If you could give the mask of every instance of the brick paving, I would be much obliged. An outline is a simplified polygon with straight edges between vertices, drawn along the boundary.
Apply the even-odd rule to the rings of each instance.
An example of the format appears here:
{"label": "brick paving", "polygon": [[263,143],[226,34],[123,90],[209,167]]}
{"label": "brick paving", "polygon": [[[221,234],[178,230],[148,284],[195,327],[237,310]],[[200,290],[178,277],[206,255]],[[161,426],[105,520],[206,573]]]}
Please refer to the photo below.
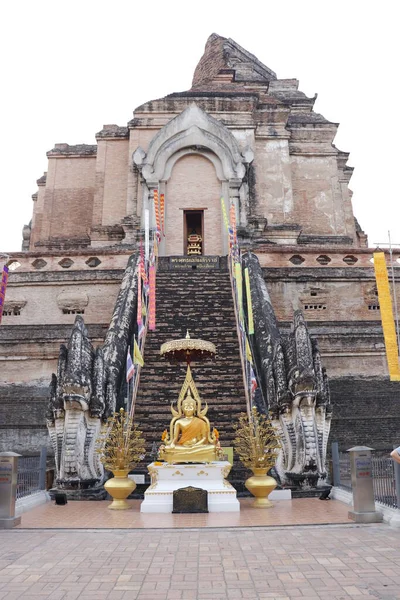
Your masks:
{"label": "brick paving", "polygon": [[22,515],[21,528],[123,528],[147,528],[228,527],[319,524],[334,523],[349,523],[348,516],[349,507],[343,503],[335,500],[321,501],[317,498],[297,499],[290,501],[276,501],[272,509],[261,510],[252,508],[253,499],[240,499],[241,509],[238,513],[179,514],[150,514],[140,513],[140,500],[129,501],[133,510],[119,511],[108,510],[109,501],[93,502],[70,502],[66,505],[60,506],[50,503],[38,507]]}
{"label": "brick paving", "polygon": [[16,530],[0,532],[0,600],[76,600],[227,600],[244,599],[261,600],[322,599],[326,600],[371,599],[391,600],[400,598],[400,532],[385,525],[358,526],[354,525],[321,526],[274,528],[127,530]]}

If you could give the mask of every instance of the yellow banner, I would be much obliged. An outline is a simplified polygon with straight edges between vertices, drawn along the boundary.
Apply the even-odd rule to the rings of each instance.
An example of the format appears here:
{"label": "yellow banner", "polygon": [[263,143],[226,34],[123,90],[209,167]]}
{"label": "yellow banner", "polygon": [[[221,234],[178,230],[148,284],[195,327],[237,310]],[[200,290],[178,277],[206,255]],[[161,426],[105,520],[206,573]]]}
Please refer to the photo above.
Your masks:
{"label": "yellow banner", "polygon": [[246,335],[246,357],[250,364],[253,364],[252,354],[248,340]]}
{"label": "yellow banner", "polygon": [[237,262],[234,265],[234,270],[236,282],[237,295],[238,299],[238,309],[240,322],[243,323],[243,298],[242,296],[243,292],[242,279],[241,264]]}
{"label": "yellow banner", "polygon": [[229,224],[227,215],[226,211],[225,202],[223,197],[221,197],[221,205],[223,218],[225,226],[227,231],[229,230]]}
{"label": "yellow banner", "polygon": [[133,359],[134,364],[138,364],[143,367],[144,365],[144,361],[138,345],[135,338],[134,343],[134,361]]}
{"label": "yellow banner", "polygon": [[386,264],[385,255],[383,252],[377,252],[373,254],[375,274],[377,286],[382,325],[384,337],[389,374],[391,381],[400,381],[400,371],[398,349],[395,324],[393,315],[392,302]]}
{"label": "yellow banner", "polygon": [[249,277],[249,273],[248,268],[245,268],[244,274],[245,274],[246,297],[247,301],[248,324],[248,331],[249,335],[254,334],[254,328],[253,313],[251,295],[251,291]]}

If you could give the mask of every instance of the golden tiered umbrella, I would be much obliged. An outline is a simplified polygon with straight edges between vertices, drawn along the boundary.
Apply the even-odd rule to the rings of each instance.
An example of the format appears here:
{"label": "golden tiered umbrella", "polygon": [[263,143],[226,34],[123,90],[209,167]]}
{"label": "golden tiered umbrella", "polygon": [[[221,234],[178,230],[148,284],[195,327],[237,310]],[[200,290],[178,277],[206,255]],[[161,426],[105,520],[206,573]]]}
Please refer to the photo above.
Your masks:
{"label": "golden tiered umbrella", "polygon": [[173,340],[165,343],[160,347],[160,352],[163,356],[172,363],[181,362],[186,362],[188,366],[195,361],[201,361],[209,359],[214,359],[216,354],[216,348],[214,344],[200,339],[191,339],[188,330],[186,336],[187,337],[176,340]]}
{"label": "golden tiered umbrella", "polygon": [[186,336],[187,337],[167,342],[162,345],[159,352],[171,363],[186,362],[187,366],[185,381],[182,387],[179,398],[182,399],[189,386],[197,401],[199,397],[191,372],[190,366],[191,362],[203,361],[210,359],[214,359],[217,351],[214,344],[200,339],[191,339],[188,330]]}

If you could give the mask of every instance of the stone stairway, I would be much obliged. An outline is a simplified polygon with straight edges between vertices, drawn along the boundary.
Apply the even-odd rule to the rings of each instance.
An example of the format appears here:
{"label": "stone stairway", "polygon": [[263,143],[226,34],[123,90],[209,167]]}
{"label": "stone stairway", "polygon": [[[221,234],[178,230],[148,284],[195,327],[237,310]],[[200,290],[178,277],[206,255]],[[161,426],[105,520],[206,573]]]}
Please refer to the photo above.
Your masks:
{"label": "stone stairway", "polygon": [[[202,401],[209,404],[208,416],[211,426],[219,429],[221,446],[231,446],[234,434],[233,427],[240,413],[246,410],[243,381],[232,295],[226,257],[219,258],[215,268],[208,269],[200,268],[196,261],[190,261],[183,268],[171,269],[171,257],[160,258],[157,274],[157,306],[156,331],[147,333],[144,361],[136,403],[135,417],[145,436],[149,453],[154,440],[159,444],[162,432],[168,427],[172,416],[170,409],[171,402],[176,402],[185,377],[186,366],[181,364],[170,365],[160,354],[160,346],[167,341],[184,337],[188,329],[192,338],[201,338],[215,344],[217,351],[215,362],[193,363],[192,373]],[[246,473],[242,466],[236,462],[229,478],[240,492]],[[144,462],[149,463],[149,454]]]}

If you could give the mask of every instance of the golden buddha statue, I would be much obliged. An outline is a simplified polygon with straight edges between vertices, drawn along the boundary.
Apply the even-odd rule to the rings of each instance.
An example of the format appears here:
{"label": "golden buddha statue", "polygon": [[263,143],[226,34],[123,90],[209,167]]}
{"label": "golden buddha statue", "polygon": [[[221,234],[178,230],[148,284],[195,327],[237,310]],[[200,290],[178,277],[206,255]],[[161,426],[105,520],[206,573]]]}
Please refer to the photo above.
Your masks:
{"label": "golden buddha statue", "polygon": [[[178,402],[177,411],[171,406],[173,417],[170,424],[170,433],[165,432],[163,438],[164,444],[160,446],[159,458],[169,463],[180,462],[189,462],[194,463],[211,462],[220,459],[221,451],[218,439],[218,433],[215,429],[211,434],[209,421],[206,416],[208,405],[201,411],[201,402],[192,379],[186,390],[182,389]],[[192,397],[191,388],[192,388],[196,397]]]}

